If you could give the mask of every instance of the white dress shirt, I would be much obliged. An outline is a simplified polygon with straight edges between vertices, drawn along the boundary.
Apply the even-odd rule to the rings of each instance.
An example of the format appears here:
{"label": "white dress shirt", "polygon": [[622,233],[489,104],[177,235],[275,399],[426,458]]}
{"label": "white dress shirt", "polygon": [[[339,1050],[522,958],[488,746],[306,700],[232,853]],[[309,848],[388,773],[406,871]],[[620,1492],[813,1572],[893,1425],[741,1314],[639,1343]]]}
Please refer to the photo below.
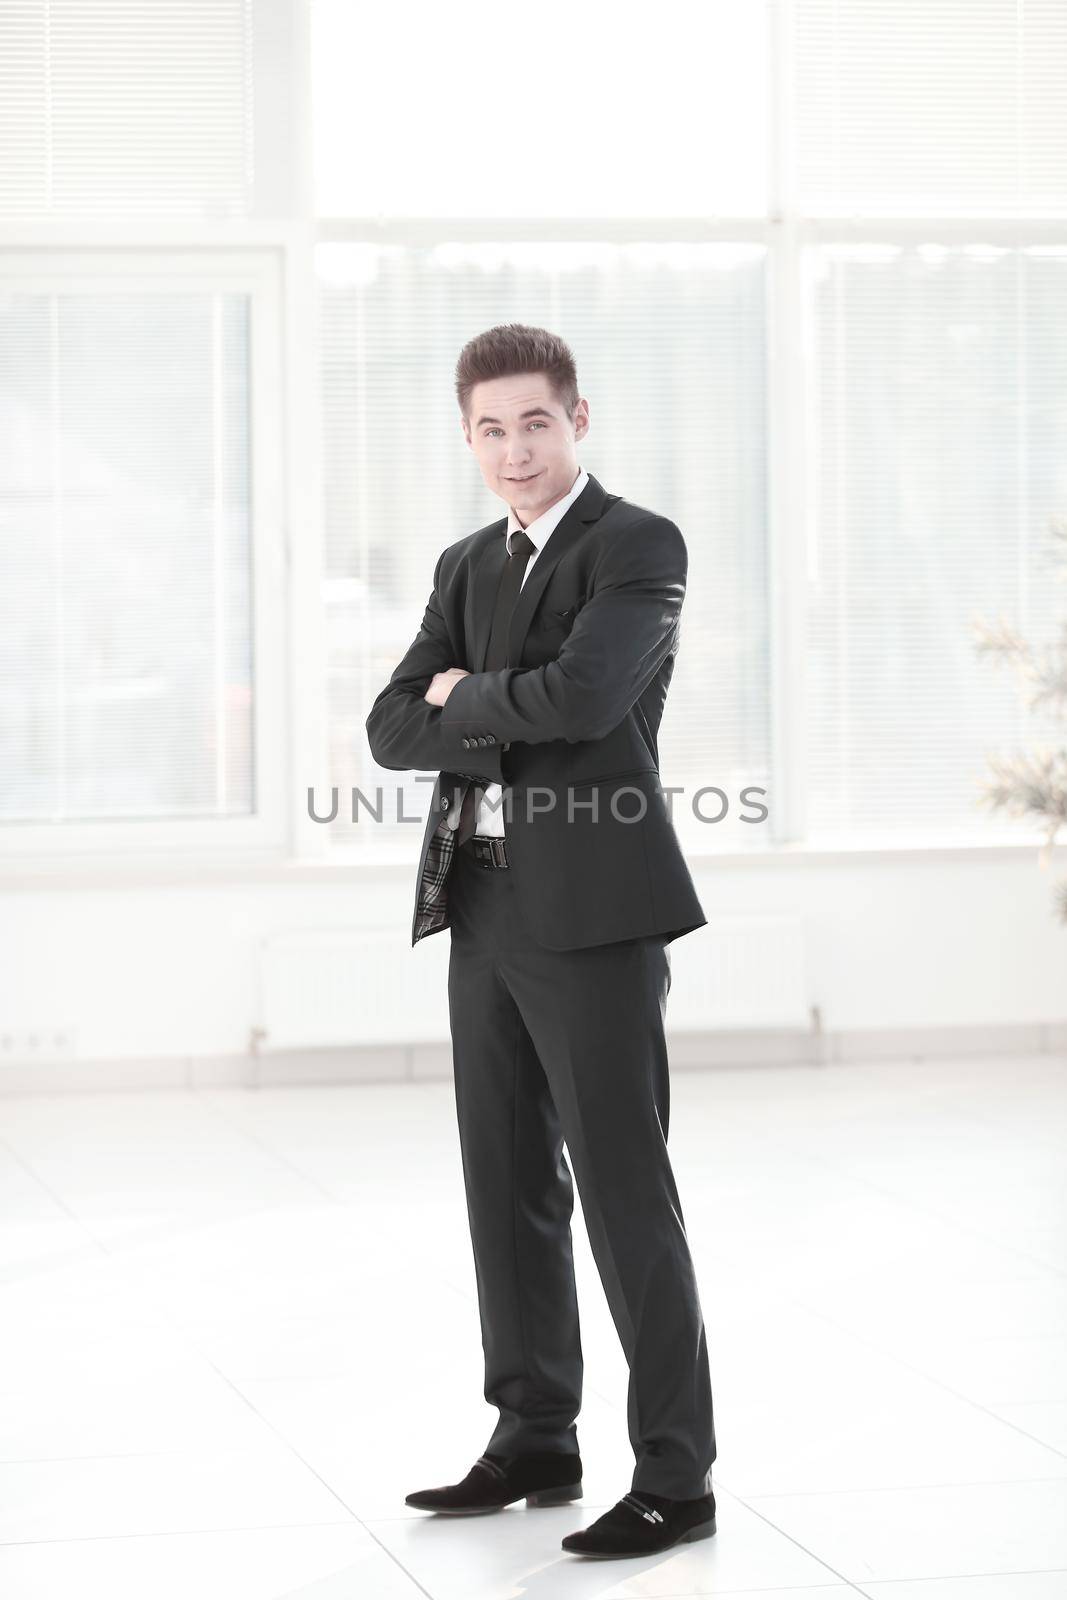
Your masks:
{"label": "white dress shirt", "polygon": [[[574,483],[566,495],[524,529],[535,548],[528,558],[522,579],[524,584],[540,552],[565,513],[585,488],[590,478],[584,468],[580,468]],[[479,836],[503,837],[505,831],[501,784],[488,784],[477,806],[475,831]],[[513,510],[509,508],[508,521],[504,536],[507,542],[508,555],[511,556],[511,535],[523,526]]]}

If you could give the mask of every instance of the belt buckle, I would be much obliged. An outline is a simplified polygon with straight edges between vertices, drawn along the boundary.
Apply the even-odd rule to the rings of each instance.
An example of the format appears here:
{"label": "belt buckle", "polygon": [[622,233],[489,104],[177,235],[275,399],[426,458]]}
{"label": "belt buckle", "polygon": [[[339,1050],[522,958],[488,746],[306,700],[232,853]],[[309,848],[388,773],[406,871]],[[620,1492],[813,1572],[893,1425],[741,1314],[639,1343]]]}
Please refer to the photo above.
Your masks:
{"label": "belt buckle", "polygon": [[505,869],[508,865],[504,840],[498,836],[482,836],[474,839],[475,853],[480,865],[486,870]]}

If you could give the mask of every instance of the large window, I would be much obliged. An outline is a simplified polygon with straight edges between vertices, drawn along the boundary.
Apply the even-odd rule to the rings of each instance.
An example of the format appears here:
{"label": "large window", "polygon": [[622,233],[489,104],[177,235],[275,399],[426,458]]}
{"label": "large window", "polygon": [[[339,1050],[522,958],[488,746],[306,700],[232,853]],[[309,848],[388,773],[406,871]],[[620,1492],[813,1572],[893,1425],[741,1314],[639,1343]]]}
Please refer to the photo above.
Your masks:
{"label": "large window", "polygon": [[[987,756],[1062,737],[974,647],[973,618],[1004,619],[1040,645],[1063,623],[1064,592],[1049,581],[1048,532],[1067,512],[1067,13],[1061,0],[668,0],[646,15],[598,1],[487,13],[415,0],[399,10],[318,0],[19,0],[0,14],[0,671],[0,852],[116,854],[152,849],[411,861],[429,798],[428,775],[380,772],[366,747],[365,715],[417,628],[441,549],[502,514],[464,443],[452,391],[453,362],[466,338],[500,320],[545,323],[573,344],[593,423],[581,460],[609,489],[677,520],[690,548],[689,594],[659,748],[680,831],[691,852],[1023,839],[1020,828],[978,804]],[[384,823],[351,822],[349,795],[385,789]],[[730,811],[713,827],[692,809],[697,790],[722,790]],[[742,790],[767,790],[768,822],[743,822]],[[333,784],[341,813],[328,827],[308,821],[308,788],[322,813]]]}

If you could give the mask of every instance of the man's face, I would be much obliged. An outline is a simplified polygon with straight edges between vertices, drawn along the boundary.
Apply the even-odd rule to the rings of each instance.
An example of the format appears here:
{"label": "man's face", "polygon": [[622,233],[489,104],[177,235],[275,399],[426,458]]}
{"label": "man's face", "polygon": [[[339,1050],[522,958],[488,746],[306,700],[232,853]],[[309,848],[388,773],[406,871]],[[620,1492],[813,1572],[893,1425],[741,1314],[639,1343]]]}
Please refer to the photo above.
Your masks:
{"label": "man's face", "polygon": [[486,485],[514,510],[525,527],[570,491],[579,470],[575,444],[589,431],[588,401],[579,399],[573,418],[568,418],[544,373],[534,373],[489,380],[475,385],[470,396],[468,417],[463,420],[464,434],[478,461]]}

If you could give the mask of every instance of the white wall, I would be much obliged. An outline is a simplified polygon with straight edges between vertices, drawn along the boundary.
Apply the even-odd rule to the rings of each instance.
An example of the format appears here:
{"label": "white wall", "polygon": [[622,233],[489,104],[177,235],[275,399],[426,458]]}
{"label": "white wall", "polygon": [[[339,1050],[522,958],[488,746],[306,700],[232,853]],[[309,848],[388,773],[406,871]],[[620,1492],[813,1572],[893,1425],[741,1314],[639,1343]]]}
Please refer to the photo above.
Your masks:
{"label": "white wall", "polygon": [[[256,946],[261,936],[301,927],[372,926],[395,928],[409,938],[415,861],[409,867],[237,868],[193,881],[174,868],[169,882],[160,873],[120,886],[86,877],[75,885],[9,884],[0,904],[0,1066],[5,1062],[244,1056],[257,1015]],[[698,889],[708,914],[763,911],[794,912],[806,920],[810,996],[828,1033],[1063,1024],[1067,1019],[1067,928],[1055,921],[1051,905],[1052,879],[1067,875],[1067,849],[1057,850],[1050,870],[1040,870],[1034,850],[982,846],[971,850],[727,858],[693,866]],[[447,931],[402,952],[412,977],[404,1000],[412,1015],[443,1014],[443,972],[449,937]],[[67,1040],[30,1047],[29,1034],[68,1029]]]}

